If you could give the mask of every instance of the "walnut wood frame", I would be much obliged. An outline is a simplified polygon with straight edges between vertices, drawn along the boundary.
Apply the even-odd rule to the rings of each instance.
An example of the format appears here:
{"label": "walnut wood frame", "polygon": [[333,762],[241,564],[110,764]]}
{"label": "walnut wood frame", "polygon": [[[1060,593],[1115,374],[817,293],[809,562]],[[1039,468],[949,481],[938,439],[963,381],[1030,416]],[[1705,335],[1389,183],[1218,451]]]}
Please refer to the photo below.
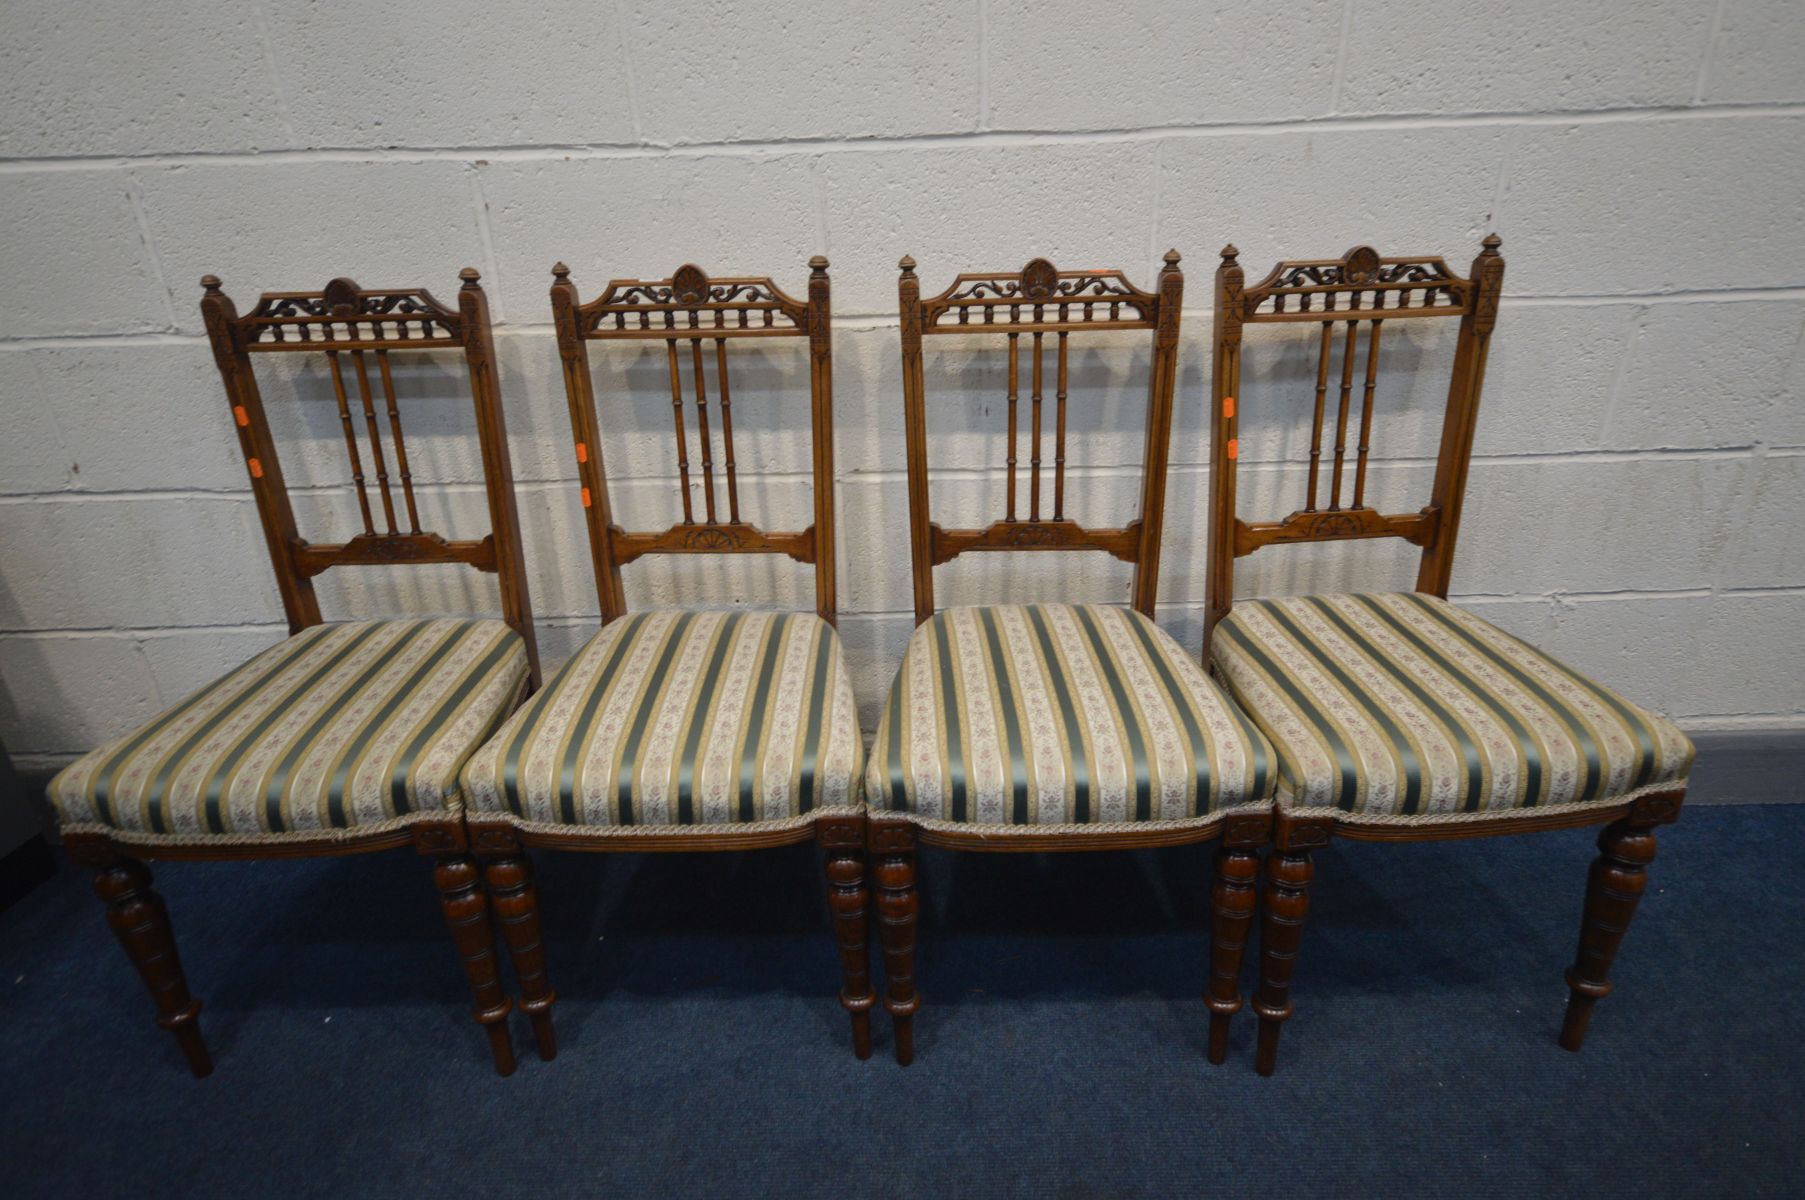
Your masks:
{"label": "walnut wood frame", "polygon": [[[1233,245],[1224,248],[1216,275],[1212,388],[1212,457],[1205,667],[1215,628],[1232,609],[1235,560],[1271,545],[1398,536],[1422,548],[1416,591],[1447,597],[1489,345],[1495,327],[1505,265],[1495,233],[1485,238],[1466,278],[1454,274],[1439,256],[1382,258],[1372,247],[1358,246],[1336,259],[1284,261],[1249,288]],[[1397,824],[1363,823],[1337,811],[1278,810],[1265,871],[1260,978],[1253,1005],[1260,1021],[1255,1067],[1264,1076],[1274,1072],[1281,1026],[1292,1014],[1290,980],[1308,907],[1312,852],[1336,837],[1374,841],[1460,839],[1604,824],[1588,886],[1578,955],[1567,976],[1571,996],[1559,1042],[1570,1051],[1580,1049],[1594,1003],[1611,989],[1606,974],[1645,883],[1644,869],[1654,856],[1654,828],[1678,819],[1684,784],[1608,803],[1555,812]],[[1249,324],[1309,322],[1321,325],[1306,506],[1276,521],[1248,523],[1237,516],[1238,423],[1243,329]],[[1459,327],[1430,502],[1415,513],[1384,514],[1363,503],[1383,326],[1390,321],[1456,317]],[[1327,507],[1318,505],[1323,440],[1337,324],[1342,326],[1341,370]],[[1341,504],[1352,396],[1358,386],[1361,403],[1350,505]],[[1364,373],[1355,383],[1360,324],[1369,326]]]}
{"label": "walnut wood frame", "polygon": [[[1060,271],[1046,258],[1031,259],[1019,272],[961,273],[942,293],[924,300],[912,257],[900,259],[899,300],[915,621],[919,626],[935,611],[932,568],[969,551],[1099,550],[1134,565],[1132,606],[1151,619],[1156,597],[1183,285],[1178,251],[1169,250],[1153,292],[1138,290],[1120,270]],[[1004,518],[980,529],[945,529],[931,520],[922,348],[926,335],[1002,333],[1009,342],[1007,506]],[[1152,342],[1140,512],[1135,521],[1116,529],[1086,529],[1064,515],[1068,339],[1076,333],[1131,330],[1150,331]],[[1031,336],[1029,516],[1020,520],[1017,509],[1017,458],[1020,389],[1019,342],[1023,333]],[[1045,337],[1055,337],[1055,440],[1051,517],[1041,517]]]}
{"label": "walnut wood frame", "polygon": [[[362,289],[348,279],[334,279],[319,291],[264,293],[250,314],[241,317],[214,275],[203,276],[201,310],[236,428],[291,633],[322,623],[312,577],[334,566],[461,562],[498,575],[505,619],[525,640],[532,687],[539,682],[538,660],[487,306],[475,269],[464,269],[456,310],[442,305],[423,289]],[[428,814],[407,822],[261,843],[73,831],[62,838],[73,861],[96,871],[96,891],[107,906],[109,922],[157,1003],[159,1026],[173,1033],[194,1076],[210,1075],[213,1064],[197,1023],[202,1004],[189,993],[166,907],[143,860],[208,860],[349,855],[409,845],[432,859],[441,905],[472,990],[472,1016],[484,1027],[498,1074],[516,1069],[507,1020],[511,1005],[502,989],[488,904],[461,815]],[[388,358],[388,352],[461,350],[469,369],[493,530],[481,541],[452,541],[421,529]],[[253,354],[323,352],[329,361],[365,531],[342,544],[318,545],[301,539],[251,361]],[[340,354],[351,356],[387,531],[376,530]],[[409,530],[400,532],[366,352],[375,357]]]}
{"label": "walnut wood frame", "polygon": [[[966,551],[1037,550],[1100,550],[1135,565],[1132,606],[1151,619],[1155,604],[1183,286],[1179,253],[1168,251],[1154,291],[1141,291],[1115,270],[1060,271],[1040,257],[1017,272],[961,273],[945,291],[924,301],[912,257],[900,260],[899,294],[915,611],[918,626],[935,612],[932,569]],[[1254,911],[1259,848],[1271,838],[1271,812],[1229,812],[1208,823],[1111,830],[925,826],[892,814],[870,814],[869,828],[879,934],[886,974],[884,1005],[893,1022],[895,1058],[905,1065],[914,1057],[914,1019],[922,1001],[914,983],[918,916],[915,858],[918,845],[987,852],[1122,850],[1219,840],[1212,908],[1208,1057],[1214,1064],[1224,1060],[1231,1018],[1243,1006],[1239,986],[1243,954]],[[1004,518],[983,529],[945,529],[931,520],[922,349],[924,336],[999,333],[1010,339],[1008,501]],[[1144,330],[1153,333],[1140,515],[1120,529],[1085,529],[1064,516],[1068,337],[1101,330]],[[1019,340],[1031,335],[1029,505],[1026,521],[1018,514],[1016,481],[1020,391]],[[1051,519],[1041,517],[1045,373],[1044,339],[1055,336],[1055,441]]]}
{"label": "walnut wood frame", "polygon": [[[664,280],[613,279],[597,299],[581,303],[567,265],[555,264],[551,300],[572,424],[577,469],[604,625],[627,613],[619,568],[646,554],[778,553],[815,567],[817,614],[831,624],[837,619],[834,539],[831,308],[827,258],[811,257],[807,302],[789,297],[768,277],[710,277],[695,265],[684,265]],[[806,337],[810,356],[813,523],[796,532],[768,532],[740,519],[727,350],[732,340]],[[629,532],[613,523],[588,348],[590,341],[662,341],[666,344],[683,521],[658,532]],[[719,396],[727,520],[719,519],[704,359],[712,357]],[[704,520],[694,519],[684,408],[688,391],[694,391],[703,482]],[[683,385],[683,358],[690,362],[690,387]],[[712,356],[704,353],[707,341],[714,343]]]}
{"label": "walnut wood frame", "polygon": [[[831,624],[836,617],[829,261],[817,255],[809,261],[808,301],[796,301],[766,277],[711,277],[689,264],[662,280],[613,279],[598,299],[581,303],[565,263],[554,265],[551,302],[564,372],[579,478],[604,625],[627,613],[619,568],[649,553],[781,553],[815,567],[817,614]],[[530,1016],[543,1053],[552,1043],[553,996],[538,945],[537,908],[522,847],[595,852],[744,851],[816,840],[824,851],[828,897],[842,970],[841,1004],[850,1015],[856,1057],[870,1056],[869,1012],[875,1000],[868,969],[864,815],[840,812],[774,827],[691,826],[665,829],[533,825],[491,815],[469,820],[475,854],[483,863],[523,992],[519,1007]],[[769,533],[739,519],[726,343],[743,338],[807,338],[812,400],[813,524],[798,533]],[[587,343],[611,340],[665,341],[685,520],[661,532],[629,533],[612,522]],[[727,520],[720,521],[709,432],[703,341],[714,341],[715,380],[719,389]],[[683,412],[687,391],[696,403],[705,501],[704,520],[694,520]],[[684,387],[679,344],[687,342],[692,369],[690,389]]]}

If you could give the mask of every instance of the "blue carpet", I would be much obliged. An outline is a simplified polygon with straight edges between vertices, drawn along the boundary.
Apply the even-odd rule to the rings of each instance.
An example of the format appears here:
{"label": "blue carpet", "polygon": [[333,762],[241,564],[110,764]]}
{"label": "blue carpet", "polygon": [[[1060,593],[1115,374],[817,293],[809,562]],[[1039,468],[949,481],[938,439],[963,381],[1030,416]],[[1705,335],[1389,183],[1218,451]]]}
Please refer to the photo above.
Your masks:
{"label": "blue carpet", "polygon": [[1581,1056],[1555,1045],[1592,836],[1585,831],[1412,847],[1340,843],[1318,855],[1318,880],[1278,1076],[1261,1080],[1251,1069],[1252,1017],[1241,1014],[1225,1067],[1203,1059],[1208,847],[1119,855],[1029,856],[924,854],[923,1009],[916,1065],[895,1067],[882,1014],[872,1061],[852,1059],[813,847],[746,855],[539,857],[562,1055],[540,1064],[517,1017],[522,1068],[511,1080],[492,1075],[422,861],[405,852],[299,863],[169,864],[157,868],[218,1065],[211,1080],[190,1080],[79,872],[69,868],[0,919],[0,1192],[8,1196],[1049,1196],[1776,1196],[1805,1194],[1805,1064],[1793,1005],[1805,987],[1805,807],[1706,807],[1664,832],[1651,886]]}

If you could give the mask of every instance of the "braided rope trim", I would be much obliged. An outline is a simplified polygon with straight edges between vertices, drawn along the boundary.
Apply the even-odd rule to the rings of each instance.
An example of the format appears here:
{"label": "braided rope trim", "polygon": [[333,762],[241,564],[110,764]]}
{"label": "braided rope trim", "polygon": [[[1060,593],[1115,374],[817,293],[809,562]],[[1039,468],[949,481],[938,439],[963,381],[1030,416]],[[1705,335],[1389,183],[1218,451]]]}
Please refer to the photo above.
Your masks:
{"label": "braided rope trim", "polygon": [[1303,816],[1331,816],[1337,825],[1384,826],[1444,826],[1486,821],[1508,820],[1514,817],[1528,818],[1605,809],[1629,803],[1649,795],[1686,790],[1689,778],[1684,777],[1648,784],[1628,792],[1598,799],[1553,805],[1505,808],[1467,812],[1412,814],[1373,814],[1345,811],[1329,806],[1303,806],[1294,803],[1285,785],[1281,783],[1277,800],[1279,811],[1288,815]]}
{"label": "braided rope trim", "polygon": [[303,829],[279,832],[213,834],[197,833],[159,833],[123,829],[95,822],[61,823],[60,833],[103,837],[116,844],[152,847],[185,847],[281,845],[303,842],[331,845],[354,843],[371,839],[424,822],[439,824],[459,822],[462,814],[462,799],[455,799],[447,808],[420,811],[381,821],[340,828]]}
{"label": "braided rope trim", "polygon": [[504,824],[528,834],[563,836],[587,832],[606,837],[660,836],[681,835],[714,836],[737,833],[773,833],[805,828],[824,818],[854,817],[866,815],[866,808],[861,804],[856,806],[823,807],[795,816],[772,820],[736,823],[617,825],[592,825],[529,821],[509,813],[485,813],[474,816],[469,825],[477,829],[487,825]]}
{"label": "braided rope trim", "polygon": [[1204,817],[1137,821],[1077,822],[1054,824],[1015,824],[985,823],[921,817],[904,811],[870,810],[873,822],[907,823],[922,829],[936,832],[978,834],[1002,838],[1019,837],[1106,835],[1174,831],[1210,828],[1234,816],[1266,814],[1273,810],[1270,801],[1219,810]]}

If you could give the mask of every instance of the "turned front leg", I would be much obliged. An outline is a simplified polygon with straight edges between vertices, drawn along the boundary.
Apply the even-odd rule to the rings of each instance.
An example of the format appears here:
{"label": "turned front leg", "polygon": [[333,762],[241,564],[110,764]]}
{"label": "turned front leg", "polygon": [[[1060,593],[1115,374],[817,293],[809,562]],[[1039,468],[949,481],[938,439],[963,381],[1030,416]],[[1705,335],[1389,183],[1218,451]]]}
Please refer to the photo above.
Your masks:
{"label": "turned front leg", "polygon": [[895,1041],[895,1058],[899,1065],[908,1065],[914,1060],[913,1018],[921,1003],[915,984],[915,962],[919,905],[916,887],[916,841],[914,827],[898,823],[871,823],[870,846],[876,858],[877,919],[886,977],[884,1005],[891,1017]]}
{"label": "turned front leg", "polygon": [[107,907],[107,920],[153,998],[158,1011],[157,1024],[173,1034],[195,1078],[204,1078],[212,1072],[213,1064],[197,1023],[202,1003],[190,995],[178,954],[165,903],[152,887],[152,874],[144,864],[132,858],[89,852],[89,861],[103,861],[95,880],[95,890]]}
{"label": "turned front leg", "polygon": [[506,1019],[512,1007],[502,988],[494,948],[494,932],[477,865],[468,855],[457,853],[436,858],[433,874],[440,896],[442,910],[465,970],[472,993],[472,1015],[487,1032],[496,1072],[504,1076],[513,1074],[516,1064]]}
{"label": "turned front leg", "polygon": [[1675,819],[1680,803],[1678,795],[1643,797],[1627,816],[1601,830],[1597,843],[1599,854],[1590,867],[1581,932],[1575,962],[1565,975],[1571,992],[1559,1041],[1569,1051],[1581,1050],[1595,1003],[1611,991],[1608,973],[1647,884],[1646,869],[1657,853],[1654,825]]}
{"label": "turned front leg", "polygon": [[817,826],[817,838],[826,851],[825,866],[829,901],[842,972],[841,1004],[851,1017],[855,1056],[862,1061],[871,1055],[870,1011],[875,1001],[869,973],[868,929],[870,914],[870,895],[866,882],[864,817],[824,819]]}
{"label": "turned front leg", "polygon": [[1283,849],[1270,852],[1266,865],[1266,883],[1261,928],[1260,978],[1253,1005],[1259,1019],[1256,1061],[1257,1073],[1270,1076],[1275,1069],[1278,1044],[1283,1024],[1294,1012],[1289,989],[1308,908],[1308,890],[1314,871],[1309,849]]}
{"label": "turned front leg", "polygon": [[556,998],[547,975],[536,892],[530,863],[516,845],[509,854],[485,860],[484,877],[504,943],[507,947],[520,992],[519,1009],[529,1017],[541,1061],[550,1061],[556,1056],[556,1041],[551,1012]]}

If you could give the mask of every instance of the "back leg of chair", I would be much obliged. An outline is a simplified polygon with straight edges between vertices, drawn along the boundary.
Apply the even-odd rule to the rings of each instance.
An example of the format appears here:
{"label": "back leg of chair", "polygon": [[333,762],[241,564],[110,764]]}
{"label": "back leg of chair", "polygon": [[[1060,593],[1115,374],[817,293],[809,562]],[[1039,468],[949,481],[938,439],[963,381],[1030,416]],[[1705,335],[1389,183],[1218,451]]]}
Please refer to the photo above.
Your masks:
{"label": "back leg of chair", "polygon": [[551,1061],[556,1056],[556,1040],[551,1011],[557,998],[546,971],[536,888],[533,883],[531,865],[511,831],[485,831],[477,836],[477,848],[484,858],[484,877],[504,942],[507,947],[520,991],[519,1009],[530,1018],[538,1053],[542,1061]]}
{"label": "back leg of chair", "polygon": [[517,1069],[507,1019],[512,1006],[501,985],[495,949],[495,937],[486,895],[480,885],[481,876],[475,860],[462,851],[435,856],[434,879],[440,894],[441,907],[461,958],[472,992],[472,1014],[488,1035],[496,1072],[505,1077]]}
{"label": "back leg of chair", "polygon": [[1647,884],[1646,869],[1656,856],[1655,826],[1676,819],[1680,801],[1678,795],[1661,795],[1640,799],[1628,815],[1604,828],[1597,839],[1598,854],[1589,871],[1581,933],[1575,962],[1566,975],[1570,996],[1559,1041],[1569,1052],[1581,1050],[1594,1004],[1612,990],[1607,975]]}
{"label": "back leg of chair", "polygon": [[855,1056],[862,1061],[871,1055],[870,1011],[875,1001],[869,970],[868,930],[870,915],[870,894],[866,879],[865,820],[863,816],[824,818],[816,823],[816,838],[824,849],[829,901],[842,970],[840,1001],[851,1017]]}
{"label": "back leg of chair", "polygon": [[194,1077],[205,1078],[214,1068],[197,1021],[202,1003],[190,995],[164,901],[153,889],[151,871],[141,862],[118,853],[102,839],[70,839],[66,843],[75,860],[96,869],[95,890],[107,907],[107,920],[150,992],[158,1010],[157,1025],[173,1033]]}
{"label": "back leg of chair", "polygon": [[868,846],[876,857],[877,919],[886,977],[884,1006],[892,1019],[895,1059],[901,1065],[909,1065],[914,1058],[913,1018],[921,1003],[915,984],[915,962],[919,906],[916,885],[916,834],[913,826],[896,822],[871,822]]}

